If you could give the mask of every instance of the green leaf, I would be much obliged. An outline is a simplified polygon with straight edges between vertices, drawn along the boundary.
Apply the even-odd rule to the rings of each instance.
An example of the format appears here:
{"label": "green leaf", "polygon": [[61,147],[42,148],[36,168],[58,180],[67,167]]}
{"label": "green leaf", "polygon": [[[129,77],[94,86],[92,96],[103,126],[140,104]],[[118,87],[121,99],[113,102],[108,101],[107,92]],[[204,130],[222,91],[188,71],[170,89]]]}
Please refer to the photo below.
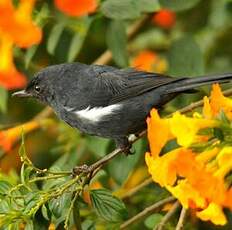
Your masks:
{"label": "green leaf", "polygon": [[50,220],[50,213],[46,206],[47,205],[43,205],[41,209],[42,214],[43,216],[46,220]]}
{"label": "green leaf", "polygon": [[85,230],[95,230],[96,229],[95,226],[95,222],[91,221],[93,220],[86,219],[82,224],[82,229]]}
{"label": "green leaf", "polygon": [[30,220],[29,221],[28,220],[24,229],[27,230],[34,230],[33,222],[34,221]]}
{"label": "green leaf", "polygon": [[31,61],[36,52],[38,48],[38,45],[34,45],[28,49],[27,50],[25,53],[24,60],[25,64],[25,68],[28,68],[30,63],[31,63]]}
{"label": "green leaf", "polygon": [[113,196],[111,192],[105,189],[97,189],[95,190],[91,190],[90,193],[91,202],[98,215],[104,219],[111,222],[118,222],[122,220],[126,217],[127,213],[127,212],[126,208],[124,204],[121,200],[114,196]]}
{"label": "green leaf", "polygon": [[54,25],[51,31],[50,32],[47,43],[47,50],[49,54],[54,55],[55,50],[59,40],[61,36],[65,26],[66,25],[62,22],[59,23]]}
{"label": "green leaf", "polygon": [[128,62],[127,45],[127,41],[126,28],[125,24],[121,21],[117,20],[115,20],[110,23],[106,36],[107,44],[112,53],[114,61],[117,62],[115,63],[121,67],[125,67],[128,66]]}
{"label": "green leaf", "polygon": [[72,62],[74,61],[82,46],[84,40],[79,34],[75,34],[72,38],[70,43],[67,59],[68,62]]}
{"label": "green leaf", "polygon": [[171,75],[180,76],[198,76],[203,74],[204,72],[204,64],[203,55],[198,45],[192,37],[188,36],[186,36],[174,41],[170,49],[168,56],[170,66],[169,68],[169,72]]}
{"label": "green leaf", "polygon": [[230,124],[230,120],[229,119],[223,110],[220,110],[220,111],[218,115],[218,119],[225,123],[226,124]]}
{"label": "green leaf", "polygon": [[154,12],[160,10],[160,4],[158,0],[137,0],[137,3],[140,11],[143,12],[153,13]]}
{"label": "green leaf", "polygon": [[65,193],[63,195],[56,199],[52,199],[48,204],[49,205],[49,209],[53,215],[57,218],[64,217],[64,219],[67,213],[67,210],[69,207],[71,200],[71,194]]}
{"label": "green leaf", "polygon": [[220,128],[215,128],[213,129],[214,135],[217,139],[218,139],[223,142],[225,138],[223,132]]}
{"label": "green leaf", "polygon": [[145,226],[150,229],[153,229],[159,224],[163,217],[164,216],[158,213],[157,213],[155,214],[154,214],[150,216],[147,218],[146,219],[144,222]]}
{"label": "green leaf", "polygon": [[135,2],[138,0],[108,0],[104,2],[103,2],[101,6],[101,11],[105,16],[110,18],[119,20],[130,19],[134,19],[139,17],[140,15],[140,11],[137,3]]}
{"label": "green leaf", "polygon": [[168,8],[175,11],[180,11],[189,9],[194,7],[200,0],[159,0],[160,4],[163,8]]}
{"label": "green leaf", "polygon": [[0,111],[4,113],[7,111],[7,104],[8,94],[7,90],[1,87],[0,88]]}
{"label": "green leaf", "polygon": [[8,190],[12,187],[12,185],[6,181],[2,180],[0,180],[0,196],[6,194]]}
{"label": "green leaf", "polygon": [[81,20],[77,20],[73,21],[74,20],[70,20],[70,25],[71,23],[70,29],[75,33],[72,38],[70,44],[67,57],[67,61],[69,62],[73,62],[77,56],[81,49],[87,34],[92,21],[92,19],[87,17]]}

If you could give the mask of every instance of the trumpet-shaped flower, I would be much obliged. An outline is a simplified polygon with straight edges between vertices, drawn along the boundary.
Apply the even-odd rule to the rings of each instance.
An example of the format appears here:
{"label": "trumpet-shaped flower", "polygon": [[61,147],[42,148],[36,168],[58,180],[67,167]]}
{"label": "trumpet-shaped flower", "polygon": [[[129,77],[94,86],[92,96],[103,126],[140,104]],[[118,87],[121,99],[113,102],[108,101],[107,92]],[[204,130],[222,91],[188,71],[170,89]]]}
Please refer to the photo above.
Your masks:
{"label": "trumpet-shaped flower", "polygon": [[225,97],[222,93],[219,84],[214,84],[213,87],[213,89],[211,93],[211,97],[210,101],[207,97],[204,98],[204,102],[203,113],[205,117],[212,118],[217,116],[220,112],[220,111],[224,111],[228,118],[232,119],[232,99]]}
{"label": "trumpet-shaped flower", "polygon": [[25,86],[26,84],[26,78],[22,73],[18,72],[13,62],[13,43],[8,36],[2,33],[0,33],[0,53],[1,57],[0,66],[0,86],[5,88],[9,90],[14,89],[21,88]]}
{"label": "trumpet-shaped flower", "polygon": [[7,34],[16,45],[23,48],[29,47],[40,42],[42,38],[42,32],[40,28],[32,21],[31,16],[31,15],[35,1],[36,0],[20,0],[18,7],[15,9],[11,0],[2,0],[0,4],[0,15],[1,13],[0,22],[0,29],[3,33]]}
{"label": "trumpet-shaped flower", "polygon": [[[216,127],[223,130],[222,121],[215,118],[219,113],[222,108],[230,120],[231,104],[231,99],[224,97],[218,85],[214,85],[211,95],[211,100],[205,97],[204,101],[203,116],[197,113],[192,117],[187,117],[176,112],[171,118],[160,118],[156,110],[151,110],[151,116],[147,119],[148,129],[148,137],[151,153],[146,153],[145,160],[149,171],[154,181],[164,187],[176,197],[185,208],[189,208],[196,209],[196,215],[201,219],[205,221],[210,221],[218,225],[223,225],[227,222],[223,211],[224,206],[232,209],[232,201],[231,197],[232,191],[229,187],[231,182],[226,181],[227,174],[229,176],[232,169],[232,148],[227,142],[223,142],[223,139],[218,140],[216,135],[215,137],[213,132],[203,132],[199,136],[199,132],[206,128],[212,129]],[[180,147],[161,155],[161,151],[166,144],[170,139],[175,139]],[[191,146],[198,143],[203,144],[209,139],[213,140],[212,145],[210,147],[205,147],[200,151],[195,151]]]}
{"label": "trumpet-shaped flower", "polygon": [[0,133],[0,148],[6,152],[10,151],[13,146],[15,143],[20,137],[22,133],[22,131],[25,133],[27,133],[38,128],[40,125],[41,124],[37,121],[32,121],[27,123],[26,123],[22,126],[18,126],[5,130],[1,130]]}

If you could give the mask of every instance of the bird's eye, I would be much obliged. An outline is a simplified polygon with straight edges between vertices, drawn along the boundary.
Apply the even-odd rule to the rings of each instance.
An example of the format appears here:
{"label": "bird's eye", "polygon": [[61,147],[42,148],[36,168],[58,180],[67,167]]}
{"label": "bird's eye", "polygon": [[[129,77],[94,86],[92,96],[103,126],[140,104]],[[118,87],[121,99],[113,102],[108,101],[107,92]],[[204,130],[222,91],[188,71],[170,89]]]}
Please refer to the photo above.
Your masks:
{"label": "bird's eye", "polygon": [[36,84],[34,88],[36,92],[40,92],[40,87],[37,85]]}

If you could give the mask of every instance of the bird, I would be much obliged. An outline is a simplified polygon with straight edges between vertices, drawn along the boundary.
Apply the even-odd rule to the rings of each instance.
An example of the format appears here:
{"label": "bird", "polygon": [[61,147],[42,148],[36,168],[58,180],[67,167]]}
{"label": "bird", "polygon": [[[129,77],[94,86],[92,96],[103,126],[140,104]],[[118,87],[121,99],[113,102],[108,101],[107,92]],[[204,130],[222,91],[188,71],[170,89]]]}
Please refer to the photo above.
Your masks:
{"label": "bird", "polygon": [[181,77],[177,78],[162,74],[142,71],[132,68],[120,69],[115,67],[104,65],[89,65],[76,62],[74,63],[67,63],[49,66],[39,71],[28,84],[25,89],[14,93],[13,96],[24,97],[33,97],[44,103],[52,108],[59,118],[67,123],[72,127],[79,129],[81,132],[114,140],[117,147],[124,150],[128,153],[131,146],[128,137],[131,134],[138,134],[146,128],[146,119],[150,111],[153,107],[160,109],[168,102],[181,93],[187,93],[192,92],[198,87],[209,84],[229,82],[232,78],[232,73],[204,76],[191,78],[189,77]]}

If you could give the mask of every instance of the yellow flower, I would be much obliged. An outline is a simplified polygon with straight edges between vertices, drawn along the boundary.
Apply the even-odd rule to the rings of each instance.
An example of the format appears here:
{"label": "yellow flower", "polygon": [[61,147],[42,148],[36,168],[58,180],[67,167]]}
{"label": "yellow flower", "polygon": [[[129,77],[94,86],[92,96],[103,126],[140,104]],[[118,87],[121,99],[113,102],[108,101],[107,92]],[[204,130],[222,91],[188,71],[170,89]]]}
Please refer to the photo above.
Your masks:
{"label": "yellow flower", "polygon": [[[222,108],[227,115],[232,121],[232,100],[223,96],[218,85],[214,85],[211,95],[211,101],[205,96],[204,101],[203,116],[196,112],[192,117],[188,117],[177,112],[170,118],[160,118],[157,111],[154,108],[151,112],[151,117],[147,118],[148,132],[148,138],[151,152],[145,154],[145,160],[153,180],[163,186],[176,197],[185,208],[189,208],[196,209],[198,217],[204,221],[209,221],[219,225],[224,225],[227,221],[223,212],[224,207],[232,209],[232,189],[228,180],[225,180],[226,176],[232,171],[232,147],[222,139],[218,140],[214,133],[203,134],[199,135],[199,131],[206,128],[212,128],[217,127],[223,130],[223,121],[220,121],[215,118]],[[190,148],[192,144],[205,142],[210,138],[213,140],[211,148],[206,148],[200,152],[195,152]],[[161,151],[168,141],[175,138],[180,147],[172,150],[164,154],[160,155]]]}
{"label": "yellow flower", "polygon": [[207,204],[206,200],[200,195],[199,191],[195,189],[189,184],[187,180],[182,180],[178,182],[178,185],[174,186],[167,186],[167,190],[171,192],[174,196],[178,198],[184,208],[192,207],[193,208],[197,207],[203,209]]}
{"label": "yellow flower", "polygon": [[208,118],[212,118],[217,116],[222,109],[229,118],[230,119],[232,119],[232,101],[231,99],[226,97],[223,95],[221,90],[219,84],[214,84],[213,87],[213,89],[211,93],[211,98],[209,102],[209,100],[206,96],[204,99],[204,103],[203,112],[204,116]]}
{"label": "yellow flower", "polygon": [[[158,110],[152,109],[150,113],[150,117],[147,118],[148,132],[148,137],[150,145],[151,152],[153,156],[154,157],[158,156],[161,150],[167,142],[169,140],[173,138],[173,136],[170,130],[169,125],[167,120],[163,119],[161,119],[157,111]],[[162,130],[162,132],[157,132],[157,130]]]}
{"label": "yellow flower", "polygon": [[200,118],[193,118],[187,117],[184,115],[182,115],[178,112],[176,112],[170,120],[170,125],[171,131],[176,138],[179,145],[186,147],[190,146],[194,142],[197,137],[197,134],[200,129],[208,128],[209,127],[213,127],[217,125],[217,121]]}
{"label": "yellow flower", "polygon": [[206,221],[210,221],[215,224],[218,225],[225,225],[227,222],[226,218],[224,214],[221,206],[214,203],[210,203],[207,208],[202,211],[196,213],[198,214],[196,214],[201,220]]}

